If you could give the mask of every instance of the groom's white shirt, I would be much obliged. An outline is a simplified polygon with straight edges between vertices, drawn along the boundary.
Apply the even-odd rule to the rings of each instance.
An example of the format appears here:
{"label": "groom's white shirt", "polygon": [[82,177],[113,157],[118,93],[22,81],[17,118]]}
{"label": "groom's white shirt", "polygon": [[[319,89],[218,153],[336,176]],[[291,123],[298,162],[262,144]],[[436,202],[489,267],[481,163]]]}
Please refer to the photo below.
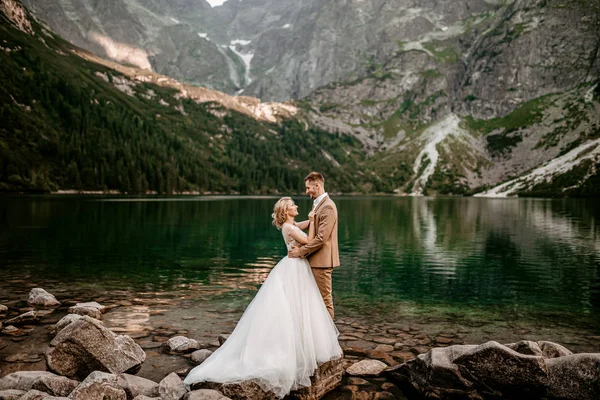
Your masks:
{"label": "groom's white shirt", "polygon": [[326,191],[325,193],[321,195],[313,201],[313,210],[316,209],[319,204],[328,194]]}

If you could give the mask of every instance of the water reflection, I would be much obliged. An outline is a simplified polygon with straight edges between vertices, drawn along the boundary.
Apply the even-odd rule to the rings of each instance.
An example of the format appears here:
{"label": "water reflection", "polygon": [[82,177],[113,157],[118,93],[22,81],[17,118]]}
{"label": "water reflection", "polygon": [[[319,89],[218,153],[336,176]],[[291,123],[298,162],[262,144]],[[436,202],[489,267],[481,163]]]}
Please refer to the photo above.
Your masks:
{"label": "water reflection", "polygon": [[[362,307],[379,310],[428,306],[474,307],[512,314],[560,313],[589,314],[595,323],[600,319],[600,239],[597,221],[599,211],[592,201],[567,200],[455,198],[335,197],[340,212],[339,233],[342,266],[333,273],[337,308],[352,310]],[[88,287],[109,291],[134,289],[161,293],[171,291],[196,301],[220,301],[242,309],[285,252],[280,232],[271,226],[269,218],[275,198],[140,198],[128,199],[30,197],[0,198],[0,264],[6,279],[0,282],[0,292],[10,287],[9,279],[28,279],[41,285],[59,281],[81,288]],[[311,203],[306,199],[297,199],[302,214],[308,212]]]}

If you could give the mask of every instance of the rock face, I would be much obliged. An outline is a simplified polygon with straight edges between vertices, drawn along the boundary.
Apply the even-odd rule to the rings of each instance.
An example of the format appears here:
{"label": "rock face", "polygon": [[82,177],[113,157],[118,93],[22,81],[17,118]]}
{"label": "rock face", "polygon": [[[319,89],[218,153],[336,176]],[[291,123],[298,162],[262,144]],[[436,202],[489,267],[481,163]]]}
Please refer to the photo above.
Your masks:
{"label": "rock face", "polygon": [[[321,364],[315,373],[311,378],[311,386],[303,389],[292,391],[286,398],[290,399],[307,400],[316,400],[321,398],[327,393],[340,385],[344,371],[341,358],[338,360],[334,360]],[[192,390],[207,389],[212,389],[217,391],[234,400],[245,400],[249,399],[258,400],[273,400],[277,397],[271,392],[265,392],[257,383],[250,381],[231,384],[222,384],[210,382],[199,382],[191,385]]]}
{"label": "rock face", "polygon": [[600,354],[572,354],[562,346],[548,342],[520,342],[515,344],[503,345],[492,341],[481,345],[457,345],[444,348],[435,348],[402,365],[390,368],[384,372],[385,376],[416,396],[439,398],[502,398],[559,399],[596,399],[600,394]]}
{"label": "rock face", "polygon": [[48,307],[53,307],[58,306],[61,304],[53,295],[49,293],[45,290],[41,288],[34,288],[30,291],[28,299],[28,303],[33,306]]}
{"label": "rock face", "polygon": [[60,396],[64,397],[68,396],[79,383],[77,381],[45,371],[20,371],[8,375],[0,379],[0,390],[7,390],[11,389],[15,390],[28,391],[32,389],[39,390],[54,396]]}
{"label": "rock face", "polygon": [[[460,2],[424,0],[415,7],[410,1],[382,2],[371,0],[339,4],[333,1],[301,0],[264,0],[248,2],[231,0],[219,7],[210,8],[205,2],[174,2],[159,0],[148,3],[124,3],[114,0],[99,3],[87,0],[76,3],[66,0],[51,2],[40,0],[25,0],[25,4],[61,35],[77,45],[117,61],[146,68],[188,82],[231,93],[244,88],[244,93],[278,101],[306,96],[319,87],[338,81],[350,81],[380,68],[399,52],[405,50],[425,51],[451,65],[459,59],[458,38],[466,43],[473,57],[464,67],[458,65],[451,86],[462,84],[461,77],[473,77],[470,84],[486,96],[492,92],[483,87],[486,74],[493,68],[491,84],[505,95],[515,79],[522,80],[530,79],[534,91],[537,84],[551,82],[552,78],[572,79],[571,74],[558,75],[541,69],[545,66],[526,62],[523,53],[540,61],[556,55],[547,49],[583,51],[592,47],[582,45],[579,49],[564,40],[562,34],[578,36],[553,19],[550,6],[534,1],[495,2],[480,0],[469,0]],[[554,35],[534,37],[524,52],[514,47],[502,52],[483,52],[487,47],[502,45],[526,36],[544,23],[553,24]],[[497,68],[501,59],[500,55],[520,62]],[[532,24],[521,15],[525,12],[539,12]],[[520,25],[515,29],[506,29],[501,23],[507,20]],[[446,41],[451,41],[456,50],[447,50]]]}
{"label": "rock face", "polygon": [[62,328],[51,342],[46,354],[46,361],[49,369],[61,375],[73,378],[83,379],[94,371],[103,371],[112,373],[137,372],[146,358],[145,352],[128,336],[118,336],[109,330],[99,321],[90,317],[84,316]]}

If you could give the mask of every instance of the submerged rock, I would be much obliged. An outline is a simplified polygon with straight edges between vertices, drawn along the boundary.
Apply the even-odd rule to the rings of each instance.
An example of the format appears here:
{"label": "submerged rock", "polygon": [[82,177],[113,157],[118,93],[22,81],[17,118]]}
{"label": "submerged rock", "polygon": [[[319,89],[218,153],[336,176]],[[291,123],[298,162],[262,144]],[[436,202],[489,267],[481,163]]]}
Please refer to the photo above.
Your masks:
{"label": "submerged rock", "polygon": [[61,304],[55,297],[55,296],[48,292],[42,288],[33,288],[30,292],[28,298],[28,304],[33,306],[46,307],[55,307]]}
{"label": "submerged rock", "polygon": [[19,326],[33,323],[37,321],[38,319],[38,314],[36,311],[32,310],[33,311],[29,311],[11,319],[6,320],[5,319],[4,324],[9,325]]}
{"label": "submerged rock", "polygon": [[573,354],[563,346],[550,342],[539,342],[523,341],[506,345],[491,341],[481,345],[456,345],[443,348],[435,348],[402,365],[390,368],[383,375],[414,396],[437,398],[525,398],[532,399],[600,399],[600,354]]}
{"label": "submerged rock", "polygon": [[146,357],[146,353],[128,336],[119,336],[108,329],[99,321],[90,317],[84,316],[63,327],[51,342],[49,348],[46,352],[46,361],[49,369],[61,375],[73,378],[85,379],[92,371],[101,371],[113,373],[121,373],[125,372],[136,373],[140,368]]}

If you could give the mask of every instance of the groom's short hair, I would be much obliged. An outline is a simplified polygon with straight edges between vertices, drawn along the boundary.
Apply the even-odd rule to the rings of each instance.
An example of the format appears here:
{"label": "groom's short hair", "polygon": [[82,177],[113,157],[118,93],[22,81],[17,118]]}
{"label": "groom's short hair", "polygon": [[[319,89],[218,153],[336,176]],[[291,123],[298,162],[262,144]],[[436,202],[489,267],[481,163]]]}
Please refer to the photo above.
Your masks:
{"label": "groom's short hair", "polygon": [[308,182],[317,181],[323,184],[325,181],[325,179],[322,174],[312,171],[314,172],[309,173],[304,179],[305,183],[307,180]]}

